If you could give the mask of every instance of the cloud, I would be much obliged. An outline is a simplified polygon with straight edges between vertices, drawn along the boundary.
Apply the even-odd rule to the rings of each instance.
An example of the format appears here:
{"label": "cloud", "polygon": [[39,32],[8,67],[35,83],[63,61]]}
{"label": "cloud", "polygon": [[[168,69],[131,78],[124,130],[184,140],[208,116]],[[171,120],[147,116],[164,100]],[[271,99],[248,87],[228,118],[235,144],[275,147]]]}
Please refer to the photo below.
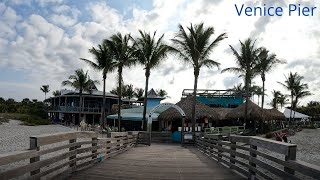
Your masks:
{"label": "cloud", "polygon": [[[89,70],[90,76],[94,79],[101,80],[101,73],[93,71],[88,65],[80,61],[80,57],[93,59],[92,55],[88,53],[88,49],[96,45],[116,32],[129,33],[136,37],[139,29],[150,31],[156,30],[160,34],[165,33],[165,41],[170,44],[179,23],[186,25],[193,23],[204,22],[206,26],[213,26],[215,30],[215,37],[224,32],[228,32],[228,38],[221,42],[214,50],[210,58],[216,60],[221,63],[221,69],[236,65],[228,45],[233,45],[237,50],[239,47],[239,41],[251,37],[257,38],[257,46],[264,46],[272,52],[277,53],[278,58],[287,60],[289,65],[278,65],[267,77],[266,85],[268,95],[273,88],[288,93],[276,82],[285,80],[283,75],[291,71],[296,72],[304,76],[314,94],[319,94],[318,86],[320,82],[317,78],[319,73],[320,46],[319,18],[315,17],[307,18],[285,17],[280,18],[256,17],[238,17],[234,9],[234,1],[217,1],[203,0],[195,1],[179,0],[175,1],[161,0],[154,0],[151,9],[146,10],[133,5],[128,13],[133,15],[124,17],[125,13],[111,6],[108,1],[90,1],[80,5],[60,0],[35,0],[31,6],[42,7],[34,11],[27,3],[25,7],[21,0],[13,0],[0,4],[0,67],[25,72],[26,82],[31,82],[33,87],[16,88],[15,94],[19,97],[29,96],[33,98],[44,98],[38,88],[41,84],[50,84],[51,89],[59,89],[61,81],[66,79],[75,69],[82,68]],[[174,56],[170,55],[160,66],[152,70],[149,87],[167,90],[172,98],[167,101],[175,102],[180,100],[182,90],[186,88],[193,88],[194,75],[192,67],[183,63]],[[235,75],[230,73],[221,74],[219,70],[215,69],[202,68],[199,78],[198,88],[226,89],[243,81]],[[125,68],[124,79],[125,83],[131,83],[138,87],[144,87],[145,77],[143,67],[139,65],[131,68]],[[116,72],[107,76],[107,91],[116,86]],[[244,4],[258,5],[263,2],[245,0]],[[19,12],[18,5],[28,9],[31,13]],[[0,93],[8,97],[11,93],[1,87]],[[267,4],[281,5],[282,1],[271,1]],[[259,84],[262,80],[258,77],[254,80]],[[16,83],[7,86],[16,87]],[[303,103],[311,99],[305,98]],[[315,95],[313,99],[320,97]]]}

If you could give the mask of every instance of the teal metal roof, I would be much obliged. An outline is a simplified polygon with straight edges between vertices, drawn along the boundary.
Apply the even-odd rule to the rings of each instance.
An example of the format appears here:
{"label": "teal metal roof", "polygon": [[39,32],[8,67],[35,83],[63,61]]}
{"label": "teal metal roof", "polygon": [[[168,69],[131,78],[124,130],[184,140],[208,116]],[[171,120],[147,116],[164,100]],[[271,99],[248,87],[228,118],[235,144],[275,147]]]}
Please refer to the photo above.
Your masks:
{"label": "teal metal roof", "polygon": [[[122,109],[121,112],[121,120],[122,120],[141,121],[143,118],[143,106],[139,107],[138,107],[127,109]],[[153,121],[157,121],[158,117],[160,114],[162,112],[168,109],[170,107],[160,107],[153,113],[152,117]],[[117,119],[118,117],[117,113],[112,115],[108,115],[107,118],[108,119]],[[155,107],[148,107],[147,110],[147,118],[148,116],[149,112]]]}

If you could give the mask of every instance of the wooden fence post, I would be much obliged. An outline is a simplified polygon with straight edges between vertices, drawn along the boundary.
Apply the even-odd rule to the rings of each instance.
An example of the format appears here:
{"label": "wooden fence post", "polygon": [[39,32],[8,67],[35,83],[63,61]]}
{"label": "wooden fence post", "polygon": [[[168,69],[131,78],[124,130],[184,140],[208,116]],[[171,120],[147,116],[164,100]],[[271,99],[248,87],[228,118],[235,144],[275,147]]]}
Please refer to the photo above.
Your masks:
{"label": "wooden fence post", "polygon": [[[249,169],[250,177],[252,179],[257,179],[255,178],[256,174],[255,172]],[[249,165],[255,168],[256,168],[256,164],[254,163],[249,159]],[[250,151],[250,155],[251,157],[249,158],[256,158],[257,156],[255,153],[251,152]],[[257,150],[257,146],[253,145],[250,145],[250,148],[254,150]]]}
{"label": "wooden fence post", "polygon": [[[236,152],[236,147],[231,146],[231,152]],[[230,139],[231,145],[232,145],[236,146],[236,142],[235,142],[231,140]],[[230,152],[230,157],[232,158],[236,158],[236,156],[231,154]],[[235,161],[234,160],[230,160],[231,163],[234,164],[235,164]]]}
{"label": "wooden fence post", "polygon": [[[222,135],[218,135],[217,141],[218,143],[217,142],[217,146],[221,147],[222,149],[222,146],[219,142],[222,141],[223,138]],[[220,161],[222,160],[222,155],[218,154],[218,158],[219,156],[218,161]],[[223,151],[219,149],[218,148],[218,153],[222,153]]]}
{"label": "wooden fence post", "polygon": [[[39,151],[40,149],[39,145],[38,147],[37,138],[35,137],[30,137],[30,150],[35,150]],[[40,161],[40,156],[35,156],[37,157],[30,158],[30,163],[34,163]],[[38,170],[31,171],[30,174],[32,176],[36,174],[40,173],[40,169],[36,169]]]}
{"label": "wooden fence post", "polygon": [[[97,142],[93,142],[92,144],[92,148],[93,147],[97,146]],[[92,140],[93,141],[97,141],[98,140],[97,137],[93,137]],[[95,154],[97,152],[97,148],[96,150],[93,150],[92,153],[93,154]],[[97,158],[97,155],[93,156],[95,155],[93,155],[92,158],[93,159]]]}
{"label": "wooden fence post", "polygon": [[[69,157],[69,161],[70,161],[76,158],[76,154],[74,155]],[[76,148],[77,147],[73,146],[69,148],[69,151],[74,151]],[[71,162],[70,167],[76,168],[74,167],[76,167],[76,162],[72,163]],[[69,142],[71,144],[76,142],[76,139],[70,139]]]}
{"label": "wooden fence post", "polygon": [[[285,156],[285,161],[292,160],[296,160],[296,148],[298,147],[294,146],[290,146],[288,149],[288,155]],[[295,171],[294,170],[287,167],[284,167],[284,171],[290,174],[294,175],[295,173]]]}

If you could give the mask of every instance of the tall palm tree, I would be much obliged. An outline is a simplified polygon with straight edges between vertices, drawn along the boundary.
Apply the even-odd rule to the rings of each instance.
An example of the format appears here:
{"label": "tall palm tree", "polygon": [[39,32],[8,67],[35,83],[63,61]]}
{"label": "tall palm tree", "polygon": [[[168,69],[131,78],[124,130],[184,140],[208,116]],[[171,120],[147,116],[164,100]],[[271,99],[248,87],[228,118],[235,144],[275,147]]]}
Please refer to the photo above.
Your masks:
{"label": "tall palm tree", "polygon": [[99,81],[93,80],[91,80],[88,74],[88,71],[84,72],[83,69],[77,69],[76,71],[75,69],[75,74],[69,76],[68,80],[66,80],[62,82],[62,86],[69,86],[79,90],[79,121],[81,121],[82,105],[83,107],[82,98],[82,94],[84,91],[87,92],[91,92],[92,88],[94,85],[99,83]]}
{"label": "tall palm tree", "polygon": [[277,64],[282,64],[287,62],[280,60],[276,58],[276,54],[270,54],[268,50],[266,48],[262,47],[261,49],[260,47],[260,52],[258,56],[258,71],[261,76],[262,82],[262,100],[261,108],[265,107],[264,106],[264,99],[265,87],[266,73],[270,72]]}
{"label": "tall palm tree", "polygon": [[306,90],[308,89],[308,85],[304,83],[300,82],[294,87],[294,92],[295,98],[293,102],[293,111],[294,109],[293,119],[295,119],[295,112],[300,99],[301,99],[308,96],[312,95],[310,91]]}
{"label": "tall palm tree", "polygon": [[264,97],[262,96],[264,96],[264,92],[262,87],[258,86],[255,86],[255,90],[254,95],[255,93],[258,97],[258,107],[260,103],[259,104],[260,100],[260,96]]}
{"label": "tall palm tree", "polygon": [[118,98],[118,128],[119,132],[121,130],[120,126],[121,116],[121,108],[122,84],[123,80],[122,76],[122,72],[124,67],[130,67],[136,63],[136,58],[134,48],[133,49],[134,44],[131,43],[132,39],[132,37],[128,34],[124,35],[124,36],[120,33],[118,33],[111,36],[110,39],[105,39],[104,42],[107,46],[111,53],[112,53],[113,59],[115,62],[114,67],[117,68],[118,74],[118,85],[119,89]]}
{"label": "tall palm tree", "polygon": [[90,65],[93,69],[100,71],[102,71],[103,83],[103,101],[101,115],[100,124],[103,128],[104,126],[105,119],[106,97],[105,92],[106,86],[106,82],[107,74],[112,72],[115,68],[114,67],[115,63],[109,50],[106,44],[104,43],[100,44],[102,45],[98,45],[98,48],[92,47],[89,51],[94,57],[95,60],[93,61],[87,59],[81,58],[80,59],[84,61]]}
{"label": "tall palm tree", "polygon": [[298,74],[297,72],[293,74],[291,71],[288,76],[289,77],[285,76],[285,80],[286,79],[284,83],[278,82],[280,84],[289,91],[290,91],[291,105],[290,112],[290,116],[289,121],[291,121],[292,113],[292,111],[294,107],[294,102],[295,90],[296,86],[300,84],[303,77]]}
{"label": "tall palm tree", "polygon": [[[239,75],[239,77],[244,77],[245,89],[246,98],[245,111],[245,118],[244,120],[247,125],[248,106],[249,98],[249,91],[251,86],[251,82],[253,78],[257,75],[257,61],[258,57],[259,49],[255,48],[255,41],[252,41],[249,37],[244,43],[240,41],[240,52],[238,52],[230,45],[229,45],[232,51],[236,61],[237,67],[230,67],[222,70],[221,73],[226,72],[233,72]],[[254,134],[256,130],[256,125],[255,121],[253,121],[254,127]]]}
{"label": "tall palm tree", "polygon": [[46,95],[49,91],[50,93],[49,85],[42,85],[40,88],[40,90],[45,94],[45,98],[46,100]]}
{"label": "tall palm tree", "polygon": [[288,96],[284,94],[280,93],[278,97],[278,102],[280,106],[280,108],[283,108],[286,103],[287,105],[287,101],[290,101],[286,98],[288,98]]}
{"label": "tall palm tree", "polygon": [[279,96],[281,96],[281,92],[279,91],[273,90],[272,92],[273,98],[271,104],[272,107],[278,109]]}
{"label": "tall palm tree", "polygon": [[159,38],[154,37],[156,36],[156,30],[152,35],[149,33],[143,32],[139,29],[140,37],[135,40],[135,47],[136,55],[140,64],[144,67],[146,80],[145,78],[145,86],[144,93],[145,91],[144,99],[144,103],[143,116],[142,123],[143,125],[146,119],[147,99],[148,87],[149,83],[149,79],[151,72],[151,70],[159,66],[162,61],[166,58],[168,53],[170,49],[170,47],[163,43],[163,39],[164,35],[163,33]]}
{"label": "tall palm tree", "polygon": [[182,60],[188,64],[192,65],[194,72],[194,86],[193,93],[192,116],[192,125],[193,139],[195,136],[195,123],[196,121],[195,116],[196,94],[197,89],[198,79],[200,72],[201,67],[205,66],[209,68],[219,67],[220,63],[210,59],[210,56],[213,50],[219,43],[221,41],[227,38],[226,33],[221,33],[223,34],[218,35],[216,39],[212,40],[211,39],[215,32],[213,27],[204,27],[203,23],[193,25],[192,23],[186,30],[180,23],[179,29],[175,37],[172,41],[175,47],[171,49],[176,53],[177,53]]}

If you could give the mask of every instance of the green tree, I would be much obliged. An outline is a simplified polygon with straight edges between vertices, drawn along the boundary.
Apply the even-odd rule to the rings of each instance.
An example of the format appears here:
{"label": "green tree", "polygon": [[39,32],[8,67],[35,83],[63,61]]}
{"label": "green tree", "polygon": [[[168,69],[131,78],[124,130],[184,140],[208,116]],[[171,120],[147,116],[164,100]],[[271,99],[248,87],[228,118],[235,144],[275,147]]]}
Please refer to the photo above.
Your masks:
{"label": "green tree", "polygon": [[[294,92],[295,98],[293,102],[293,111],[294,109],[293,119],[295,119],[295,112],[300,99],[301,99],[308,96],[312,95],[310,91],[308,91],[308,85],[304,83],[300,82],[299,83],[298,82],[294,88]],[[303,77],[302,78],[303,80]]]}
{"label": "green tree", "polygon": [[5,99],[2,97],[0,97],[0,104],[4,104],[5,103]]}
{"label": "green tree", "polygon": [[149,83],[149,79],[151,72],[151,70],[159,66],[162,61],[167,57],[167,55],[171,48],[165,44],[164,45],[163,40],[164,34],[163,34],[158,38],[154,37],[156,36],[156,31],[155,31],[152,36],[150,33],[143,32],[139,29],[140,37],[136,39],[134,48],[135,46],[136,55],[140,64],[144,67],[146,80],[145,78],[145,87],[144,91],[145,93],[143,115],[143,121],[144,123],[146,119],[147,99],[148,87]]}
{"label": "green tree", "polygon": [[130,101],[134,96],[135,94],[134,89],[132,84],[128,84],[130,85],[125,85],[126,87],[126,96],[129,100],[129,104],[130,102]]}
{"label": "green tree", "polygon": [[83,69],[77,69],[76,71],[75,69],[75,74],[69,76],[68,80],[66,80],[62,82],[62,86],[69,86],[79,90],[79,121],[81,121],[81,116],[83,105],[82,100],[82,94],[85,90],[85,92],[89,92],[92,90],[92,86],[99,83],[99,81],[95,80],[91,80],[88,74],[88,71],[84,72]]}
{"label": "green tree", "polygon": [[264,96],[264,92],[262,87],[254,85],[253,87],[254,87],[253,91],[254,89],[253,93],[258,96],[258,107],[260,103],[259,104],[260,100],[260,96],[264,97],[262,96]]}
{"label": "green tree", "polygon": [[283,108],[285,104],[288,104],[286,103],[290,100],[288,100],[288,96],[284,94],[280,93],[278,97],[278,103],[280,106],[280,108]]}
{"label": "green tree", "polygon": [[40,87],[40,90],[45,94],[45,98],[46,100],[46,95],[49,91],[50,93],[49,85],[42,85],[42,87]]}
{"label": "green tree", "polygon": [[[252,41],[249,37],[244,43],[240,41],[240,51],[238,52],[230,45],[229,45],[235,57],[235,62],[236,60],[237,67],[230,67],[222,70],[221,72],[233,72],[239,75],[239,77],[244,77],[245,89],[246,102],[245,105],[245,121],[247,125],[248,106],[249,98],[249,91],[251,86],[251,82],[253,78],[257,75],[257,64],[259,49],[255,48],[255,41]],[[254,134],[256,130],[256,123],[257,122],[253,121],[254,127]]]}
{"label": "green tree", "polygon": [[282,64],[287,62],[283,61],[282,61],[276,58],[276,54],[270,54],[268,50],[266,48],[262,47],[261,49],[260,47],[260,52],[258,56],[258,61],[257,68],[262,80],[262,102],[261,106],[263,109],[264,105],[264,100],[265,88],[266,74],[270,72],[277,64]]}
{"label": "green tree", "polygon": [[54,91],[52,93],[53,96],[57,96],[61,95],[61,92],[58,90]]}
{"label": "green tree", "polygon": [[193,92],[192,115],[192,123],[193,139],[195,136],[195,121],[196,123],[195,114],[196,96],[198,81],[199,76],[201,67],[205,66],[209,68],[219,67],[220,63],[210,59],[210,56],[213,50],[219,43],[221,41],[227,37],[225,33],[220,34],[217,38],[212,41],[211,39],[214,34],[214,27],[204,27],[203,23],[194,25],[192,23],[186,30],[180,23],[179,29],[175,37],[172,41],[174,45],[174,48],[172,48],[172,51],[178,54],[181,59],[188,64],[192,65],[194,73],[194,85]]}
{"label": "green tree", "polygon": [[289,121],[291,121],[292,113],[293,107],[294,109],[294,104],[295,90],[296,86],[300,84],[303,77],[298,74],[299,73],[294,73],[294,75],[291,71],[288,76],[289,77],[285,76],[285,80],[284,83],[278,82],[280,84],[286,89],[289,91],[290,91],[291,105],[290,112],[290,116]]}
{"label": "green tree", "polygon": [[131,44],[132,39],[130,35],[128,34],[122,36],[121,32],[116,34],[112,35],[110,39],[108,39],[104,40],[104,42],[107,46],[111,53],[114,61],[115,61],[114,67],[117,68],[118,74],[118,85],[119,89],[118,100],[118,124],[119,122],[118,128],[119,132],[121,130],[120,125],[121,106],[122,82],[123,81],[122,76],[122,72],[124,67],[130,67],[136,63],[136,59],[135,52],[133,46],[132,42]]}
{"label": "green tree", "polygon": [[169,96],[168,95],[167,91],[166,91],[163,89],[158,89],[157,91],[156,89],[156,94],[157,92],[158,96],[165,98]]}
{"label": "green tree", "polygon": [[279,95],[280,97],[281,93],[280,91],[273,90],[272,92],[273,98],[271,102],[271,106],[274,108],[278,109]]}
{"label": "green tree", "polygon": [[107,74],[113,72],[115,68],[115,62],[112,57],[112,55],[107,46],[105,43],[100,44],[102,45],[98,45],[98,48],[92,47],[89,51],[94,57],[94,61],[82,58],[80,59],[84,61],[87,63],[94,69],[102,72],[103,84],[103,100],[101,117],[103,117],[100,120],[100,125],[103,127],[105,127],[105,121],[106,113],[105,115],[106,103],[106,94],[105,96],[106,82]]}
{"label": "green tree", "polygon": [[143,98],[144,90],[143,88],[135,88],[134,92],[135,90],[135,95],[134,93],[135,96],[138,100],[139,101]]}
{"label": "green tree", "polygon": [[29,98],[25,98],[20,102],[23,104],[27,104],[31,103],[30,99]]}

